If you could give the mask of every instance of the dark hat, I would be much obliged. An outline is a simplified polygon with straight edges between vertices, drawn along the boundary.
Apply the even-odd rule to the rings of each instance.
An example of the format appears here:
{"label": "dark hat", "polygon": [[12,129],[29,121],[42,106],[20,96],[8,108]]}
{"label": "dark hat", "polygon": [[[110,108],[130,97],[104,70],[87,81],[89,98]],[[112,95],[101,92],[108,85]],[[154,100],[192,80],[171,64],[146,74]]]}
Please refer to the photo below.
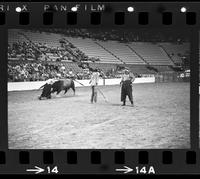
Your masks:
{"label": "dark hat", "polygon": [[91,71],[95,72],[98,72],[98,68],[96,68]]}

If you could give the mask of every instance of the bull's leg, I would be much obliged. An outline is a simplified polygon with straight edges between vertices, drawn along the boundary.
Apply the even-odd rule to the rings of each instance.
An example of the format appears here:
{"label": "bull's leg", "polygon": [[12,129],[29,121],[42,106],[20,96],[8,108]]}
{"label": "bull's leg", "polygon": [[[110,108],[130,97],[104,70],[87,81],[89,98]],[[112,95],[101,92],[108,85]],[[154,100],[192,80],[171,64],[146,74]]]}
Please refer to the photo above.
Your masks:
{"label": "bull's leg", "polygon": [[71,87],[74,93],[75,96],[75,87],[74,82],[72,82],[72,86]]}
{"label": "bull's leg", "polygon": [[57,91],[54,89],[52,89],[51,93],[55,93]]}
{"label": "bull's leg", "polygon": [[57,95],[63,90],[60,89],[56,91],[58,92],[56,93]]}
{"label": "bull's leg", "polygon": [[51,99],[51,94],[47,96],[47,99]]}
{"label": "bull's leg", "polygon": [[57,94],[56,92],[57,96],[63,89],[61,86],[57,89],[56,88]]}
{"label": "bull's leg", "polygon": [[66,94],[68,90],[68,88],[66,88],[64,94]]}
{"label": "bull's leg", "polygon": [[75,88],[73,87],[72,89],[74,93],[75,96]]}

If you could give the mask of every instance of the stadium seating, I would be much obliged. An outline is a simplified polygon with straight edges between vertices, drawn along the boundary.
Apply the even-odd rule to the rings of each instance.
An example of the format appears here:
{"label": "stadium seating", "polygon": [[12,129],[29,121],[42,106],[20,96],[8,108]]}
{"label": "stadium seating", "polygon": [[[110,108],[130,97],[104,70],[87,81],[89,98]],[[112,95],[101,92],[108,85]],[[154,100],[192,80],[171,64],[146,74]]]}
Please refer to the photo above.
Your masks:
{"label": "stadium seating", "polygon": [[94,40],[87,38],[83,39],[81,38],[65,37],[65,38],[82,51],[88,56],[91,57],[99,58],[100,59],[102,63],[122,63],[115,57],[104,49],[102,48],[97,44],[96,44]]}
{"label": "stadium seating", "polygon": [[17,30],[16,32],[16,29],[9,29],[8,31],[8,35],[9,39],[8,37],[8,43],[11,45],[15,42],[21,41],[25,41],[26,43],[27,39],[23,36],[18,33],[22,31],[18,30],[20,31]]}
{"label": "stadium seating", "polygon": [[134,43],[130,43],[129,46],[135,50],[149,65],[174,65],[172,61],[169,58],[165,52],[164,53],[160,47],[156,44],[154,44],[146,42],[138,42]]}
{"label": "stadium seating", "polygon": [[144,65],[127,65],[127,66],[130,70],[131,71],[134,73],[139,74],[137,75],[148,74],[155,74],[155,71],[151,70],[150,70]]}
{"label": "stadium seating", "polygon": [[174,70],[168,66],[164,65],[162,66],[156,65],[158,66],[151,66],[158,70],[158,72],[171,72]]}
{"label": "stadium seating", "polygon": [[[154,44],[145,42],[120,43],[116,41],[108,41],[104,42],[99,40],[95,40],[87,38],[82,38],[68,37],[60,34],[43,32],[31,31],[26,31],[20,30],[22,31],[9,30],[9,43],[11,44],[18,41],[28,41],[29,38],[33,43],[38,44],[38,43],[45,44],[49,47],[56,48],[61,47],[59,40],[64,37],[76,47],[88,56],[91,57],[99,58],[101,63],[115,63],[135,64],[142,65],[140,64],[161,65],[174,65],[173,62],[177,63],[181,63],[181,57],[177,54],[183,54],[188,48],[188,44],[184,45],[179,45],[168,43],[160,43],[160,45],[167,51],[165,52],[158,44]],[[60,56],[48,52],[47,56],[54,60]],[[170,55],[172,59],[172,61],[169,57],[166,52]],[[19,34],[25,34],[23,35]]]}
{"label": "stadium seating", "polygon": [[[174,61],[169,58],[169,57],[164,50],[160,47],[159,48],[159,44],[154,44],[146,42],[126,43],[120,43],[116,41],[108,41],[104,42],[102,41],[89,39],[85,38],[85,39],[80,38],[64,37],[90,57],[95,57],[100,59],[100,62],[105,63],[116,63],[135,64],[140,65],[144,64],[157,65],[174,65],[173,61],[178,62],[180,62],[180,57],[177,56],[177,54],[173,57]],[[181,50],[181,45],[179,48],[179,45],[174,45],[175,48],[174,53],[177,49],[178,52],[183,53],[186,47],[187,50],[187,46],[185,46],[185,48]],[[166,43],[161,44],[165,47],[171,46],[167,43]],[[141,56],[139,56],[134,52],[136,52]]]}
{"label": "stadium seating", "polygon": [[89,65],[90,67],[96,69],[94,68],[98,68],[101,69],[105,74],[108,70],[109,71],[113,69],[116,69],[117,65],[112,63],[89,63]]}
{"label": "stadium seating", "polygon": [[45,44],[43,43],[47,44],[48,47],[56,47],[54,48],[60,47],[60,43],[59,40],[63,37],[59,34],[53,33],[41,32],[25,31],[22,33],[32,41],[32,42],[37,44],[38,43]]}
{"label": "stadium seating", "polygon": [[[45,45],[48,48],[60,48],[61,44],[60,45],[59,39],[61,39],[61,35],[53,33],[42,32],[26,30],[20,30],[12,29],[8,31],[9,38],[8,43],[12,46],[13,43],[24,42],[30,42],[36,45],[39,44]],[[50,60],[55,61],[59,58],[58,54],[49,52],[48,52],[46,53],[45,53]],[[20,57],[19,55],[18,58]]]}
{"label": "stadium seating", "polygon": [[161,46],[164,47],[167,52],[171,57],[176,64],[180,64],[182,63],[181,56],[177,55],[179,54],[184,55],[184,53],[186,53],[189,49],[189,43],[178,44],[166,43],[160,43]]}
{"label": "stadium seating", "polygon": [[105,42],[99,41],[98,43],[106,49],[113,54],[122,61],[127,64],[145,64],[145,62],[140,58],[129,48],[128,47],[126,43],[120,43],[116,41],[109,41]]}

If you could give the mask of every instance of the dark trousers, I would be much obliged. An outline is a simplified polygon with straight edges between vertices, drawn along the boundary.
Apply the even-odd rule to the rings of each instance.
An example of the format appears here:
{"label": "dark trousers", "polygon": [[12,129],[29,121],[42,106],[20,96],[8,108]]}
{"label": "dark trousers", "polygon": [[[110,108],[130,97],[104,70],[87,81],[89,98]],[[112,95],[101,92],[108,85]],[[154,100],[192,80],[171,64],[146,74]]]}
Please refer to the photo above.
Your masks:
{"label": "dark trousers", "polygon": [[95,86],[92,86],[92,91],[91,100],[92,104],[94,102],[92,101],[97,102],[97,90]]}
{"label": "dark trousers", "polygon": [[133,99],[132,90],[131,81],[130,80],[124,81],[122,82],[121,95],[121,100],[125,106],[126,101],[126,97],[127,95],[130,101],[132,105],[133,103]]}

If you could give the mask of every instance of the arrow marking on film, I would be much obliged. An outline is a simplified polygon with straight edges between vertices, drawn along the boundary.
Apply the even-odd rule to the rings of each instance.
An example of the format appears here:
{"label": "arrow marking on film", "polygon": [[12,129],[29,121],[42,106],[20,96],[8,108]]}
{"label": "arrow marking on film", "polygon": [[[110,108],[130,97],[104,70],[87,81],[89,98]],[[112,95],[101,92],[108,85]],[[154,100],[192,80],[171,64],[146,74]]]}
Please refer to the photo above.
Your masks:
{"label": "arrow marking on film", "polygon": [[131,172],[134,170],[131,168],[126,166],[125,165],[123,169],[116,169],[116,171],[123,172],[125,173],[123,174]]}
{"label": "arrow marking on film", "polygon": [[35,172],[35,174],[37,174],[45,171],[43,170],[45,169],[35,166],[35,169],[28,169],[25,171],[30,172]]}

